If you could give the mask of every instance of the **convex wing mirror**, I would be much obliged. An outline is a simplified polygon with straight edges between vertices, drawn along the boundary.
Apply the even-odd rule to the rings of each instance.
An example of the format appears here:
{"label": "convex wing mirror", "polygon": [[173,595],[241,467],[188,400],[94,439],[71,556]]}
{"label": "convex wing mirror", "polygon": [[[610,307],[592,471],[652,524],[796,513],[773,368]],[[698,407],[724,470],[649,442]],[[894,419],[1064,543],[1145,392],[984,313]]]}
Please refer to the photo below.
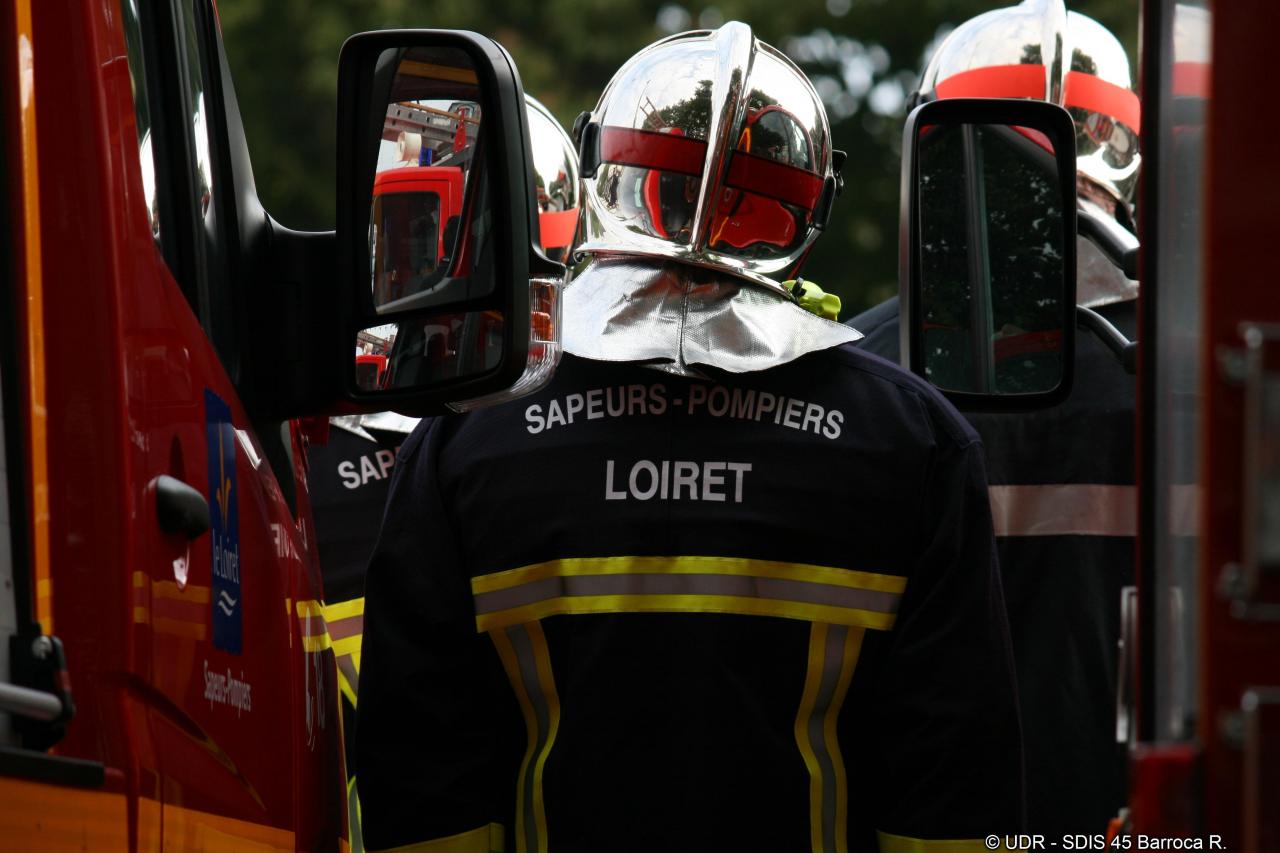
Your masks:
{"label": "convex wing mirror", "polygon": [[344,287],[341,340],[345,396],[362,409],[391,409],[418,416],[494,402],[531,392],[549,379],[559,358],[559,304],[566,271],[536,249],[538,232],[525,101],[515,66],[507,52],[487,37],[459,31],[386,31],[353,36],[343,46],[339,69],[338,266]]}
{"label": "convex wing mirror", "polygon": [[903,149],[900,280],[902,309],[900,319],[903,363],[940,389],[962,410],[1023,410],[1054,405],[1070,393],[1074,358],[1076,260],[1075,131],[1069,114],[1057,105],[1031,100],[951,99],[924,103],[907,117]]}

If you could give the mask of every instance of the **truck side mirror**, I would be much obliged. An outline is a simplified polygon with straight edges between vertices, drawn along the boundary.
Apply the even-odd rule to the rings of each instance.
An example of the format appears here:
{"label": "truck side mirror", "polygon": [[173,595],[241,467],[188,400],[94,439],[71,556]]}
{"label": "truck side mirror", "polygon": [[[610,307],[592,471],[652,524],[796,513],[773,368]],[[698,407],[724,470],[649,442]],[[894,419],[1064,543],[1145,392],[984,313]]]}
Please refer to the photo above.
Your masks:
{"label": "truck side mirror", "polygon": [[950,99],[923,103],[908,116],[904,134],[900,236],[901,340],[903,363],[941,390],[958,408],[970,410],[1026,410],[1054,405],[1070,394],[1074,359],[1076,265],[1075,130],[1068,112],[1058,106],[1036,100]]}
{"label": "truck side mirror", "polygon": [[[471,32],[421,30],[366,33],[351,37],[343,46],[339,67],[337,264],[342,320],[333,343],[344,369],[343,394],[360,409],[392,409],[415,416],[439,413],[463,400],[496,402],[534,390],[550,378],[559,357],[558,304],[567,271],[536,252],[537,223],[523,91],[511,57],[494,41]],[[385,374],[377,384],[361,381],[353,353],[385,358]]]}

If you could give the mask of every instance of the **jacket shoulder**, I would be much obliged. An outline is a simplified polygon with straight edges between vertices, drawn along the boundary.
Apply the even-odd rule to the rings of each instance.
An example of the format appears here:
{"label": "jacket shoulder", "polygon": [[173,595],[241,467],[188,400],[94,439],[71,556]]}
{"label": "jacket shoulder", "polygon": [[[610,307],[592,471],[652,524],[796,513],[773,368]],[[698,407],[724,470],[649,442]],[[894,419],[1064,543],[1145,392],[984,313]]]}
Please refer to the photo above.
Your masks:
{"label": "jacket shoulder", "polygon": [[937,437],[940,432],[958,448],[980,441],[978,434],[969,423],[941,393],[928,382],[887,359],[852,344],[843,345],[814,354],[811,358],[821,358],[830,364],[833,375],[842,375],[842,381],[858,388],[860,393],[915,400],[924,412]]}

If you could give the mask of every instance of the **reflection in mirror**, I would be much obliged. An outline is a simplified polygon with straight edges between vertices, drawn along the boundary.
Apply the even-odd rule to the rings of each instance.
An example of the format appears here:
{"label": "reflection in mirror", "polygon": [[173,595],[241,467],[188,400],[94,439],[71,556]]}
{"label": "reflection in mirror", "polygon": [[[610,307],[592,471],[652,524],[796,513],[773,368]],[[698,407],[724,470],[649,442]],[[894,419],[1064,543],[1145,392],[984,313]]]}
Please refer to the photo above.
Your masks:
{"label": "reflection in mirror", "polygon": [[375,354],[358,350],[356,357],[356,387],[362,391],[374,391],[382,388],[386,376],[387,356],[382,354]]}
{"label": "reflection in mirror", "polygon": [[433,47],[385,51],[378,65],[396,68],[382,126],[370,211],[369,240],[372,297],[376,311],[386,313],[482,296],[492,291],[491,270],[484,262],[490,228],[488,222],[489,197],[481,166],[481,94],[474,66],[466,52],[453,48]]}
{"label": "reflection in mirror", "polygon": [[413,389],[450,381],[477,377],[497,368],[503,353],[503,314],[497,310],[416,315],[413,319],[366,328],[356,335],[356,383],[360,391]]}
{"label": "reflection in mirror", "polygon": [[1037,130],[999,125],[956,124],[923,127],[918,140],[921,320],[925,375],[935,386],[949,391],[1004,395],[1048,393],[1064,379],[1063,339],[1065,238],[1060,184],[1052,142]]}

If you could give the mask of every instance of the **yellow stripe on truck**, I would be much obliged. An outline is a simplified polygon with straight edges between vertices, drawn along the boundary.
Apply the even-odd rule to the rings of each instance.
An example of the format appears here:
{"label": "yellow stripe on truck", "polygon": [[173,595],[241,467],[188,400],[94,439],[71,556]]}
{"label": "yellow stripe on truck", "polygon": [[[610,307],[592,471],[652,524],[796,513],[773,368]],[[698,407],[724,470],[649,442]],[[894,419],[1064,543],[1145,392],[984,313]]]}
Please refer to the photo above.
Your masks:
{"label": "yellow stripe on truck", "polygon": [[74,788],[0,777],[0,838],[5,849],[54,853],[65,851],[125,851],[129,850],[127,798],[124,794]]}
{"label": "yellow stripe on truck", "polygon": [[163,808],[163,824],[164,846],[166,850],[199,851],[283,851],[295,851],[295,834],[290,830],[166,804]]}
{"label": "yellow stripe on truck", "polygon": [[[31,556],[35,587],[35,613],[45,635],[54,633],[50,547],[46,383],[43,324],[43,286],[41,249],[37,128],[31,0],[18,0],[14,5],[17,67],[6,69],[1,85],[18,94],[19,126],[17,152],[21,162],[21,221],[14,224],[22,229],[24,264],[22,303],[23,308],[27,366],[28,471],[31,505]],[[18,460],[9,460],[15,470],[21,470]]]}

